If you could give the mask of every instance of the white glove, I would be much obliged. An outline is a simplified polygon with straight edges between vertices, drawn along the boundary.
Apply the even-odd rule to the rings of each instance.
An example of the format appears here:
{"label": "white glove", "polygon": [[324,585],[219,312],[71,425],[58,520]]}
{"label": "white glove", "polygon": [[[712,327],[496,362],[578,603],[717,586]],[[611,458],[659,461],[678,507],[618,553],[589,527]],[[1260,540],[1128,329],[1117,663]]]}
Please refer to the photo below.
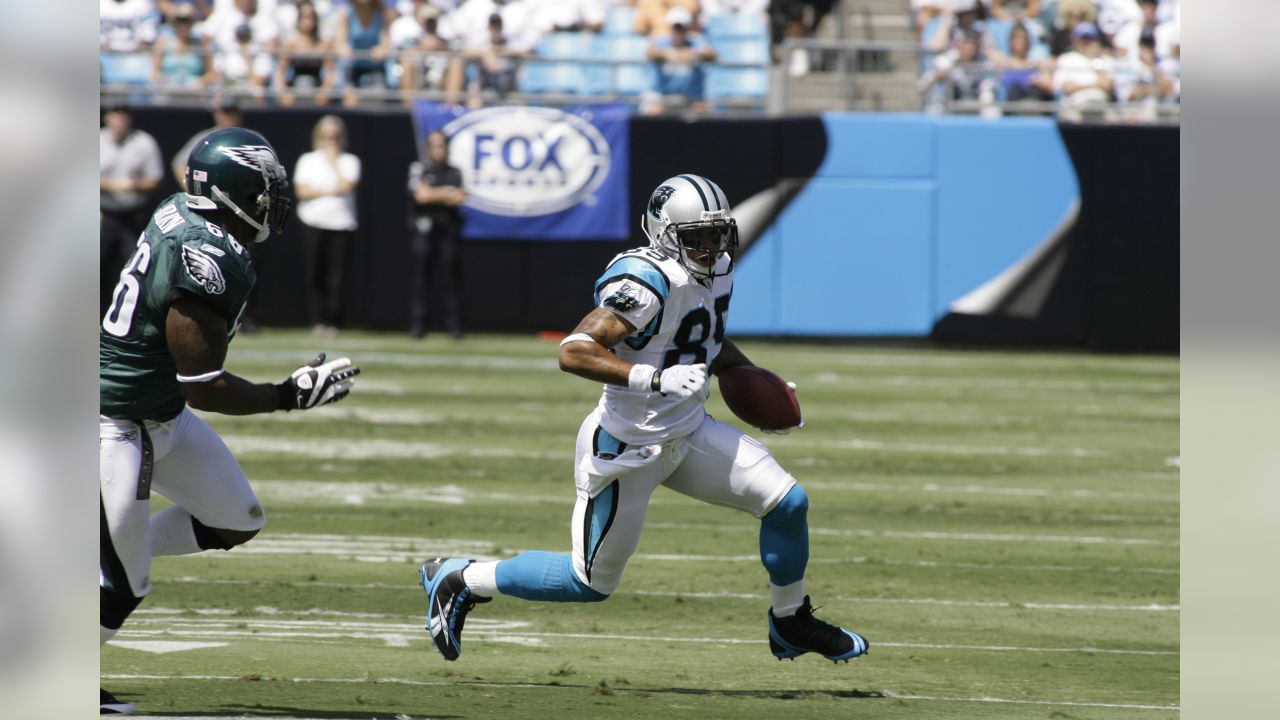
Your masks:
{"label": "white glove", "polygon": [[[804,428],[804,421],[802,416],[800,422],[795,428],[773,429],[768,429],[760,428],[761,432],[772,435],[788,435],[794,429]],[[788,381],[787,384],[793,392],[797,389],[797,385],[793,382]]]}
{"label": "white glove", "polygon": [[290,377],[277,387],[280,397],[280,407],[285,410],[298,409],[307,409],[341,400],[348,394],[354,382],[351,378],[360,373],[359,368],[351,364],[351,360],[345,356],[325,363],[325,353],[320,353],[312,362],[295,370]]}
{"label": "white glove", "polygon": [[692,365],[675,365],[662,372],[660,382],[660,392],[665,395],[672,394],[682,398],[691,396],[701,391],[706,383],[706,363],[701,363]]}
{"label": "white glove", "polygon": [[681,398],[689,397],[701,391],[706,383],[706,363],[690,365],[675,365],[659,372],[654,366],[640,364],[634,365],[630,373],[629,387],[636,390],[659,392],[664,395],[673,394]]}

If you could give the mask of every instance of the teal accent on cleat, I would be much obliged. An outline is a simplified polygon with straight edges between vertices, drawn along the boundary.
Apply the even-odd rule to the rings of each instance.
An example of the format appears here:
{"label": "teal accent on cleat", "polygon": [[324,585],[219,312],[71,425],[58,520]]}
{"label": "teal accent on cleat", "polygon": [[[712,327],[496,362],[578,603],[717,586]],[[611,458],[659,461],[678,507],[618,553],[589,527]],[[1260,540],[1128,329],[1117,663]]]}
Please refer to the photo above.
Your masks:
{"label": "teal accent on cleat", "polygon": [[768,612],[770,648],[775,657],[793,659],[808,652],[816,652],[837,664],[841,659],[846,662],[867,653],[870,644],[860,635],[817,619],[813,615],[814,609],[811,604],[810,597],[806,595],[802,606],[793,616],[780,618],[774,616],[772,609]]}
{"label": "teal accent on cleat", "polygon": [[489,602],[491,598],[474,595],[466,585],[462,572],[473,560],[462,558],[438,558],[424,564],[419,570],[422,586],[428,597],[427,628],[437,649],[447,661],[456,661],[461,653],[461,636],[466,616],[477,603]]}
{"label": "teal accent on cleat", "polygon": [[116,698],[112,693],[100,688],[100,715],[131,715],[135,713],[135,708],[134,704],[122,701]]}

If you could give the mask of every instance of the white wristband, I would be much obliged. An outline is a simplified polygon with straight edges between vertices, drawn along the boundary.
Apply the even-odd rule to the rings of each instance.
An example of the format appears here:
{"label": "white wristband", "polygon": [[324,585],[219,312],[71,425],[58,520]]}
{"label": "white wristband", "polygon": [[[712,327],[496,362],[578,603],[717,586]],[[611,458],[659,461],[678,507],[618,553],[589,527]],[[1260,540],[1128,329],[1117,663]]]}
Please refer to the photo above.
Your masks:
{"label": "white wristband", "polygon": [[643,364],[634,364],[630,372],[628,383],[628,387],[633,390],[652,392],[653,376],[659,371],[654,366]]}
{"label": "white wristband", "polygon": [[185,376],[180,374],[176,374],[177,381],[181,383],[200,383],[209,381],[215,379],[224,373],[226,369],[220,369],[206,373],[192,376]]}
{"label": "white wristband", "polygon": [[560,343],[560,347],[574,342],[583,341],[596,342],[594,338],[585,333],[576,333],[566,336]]}

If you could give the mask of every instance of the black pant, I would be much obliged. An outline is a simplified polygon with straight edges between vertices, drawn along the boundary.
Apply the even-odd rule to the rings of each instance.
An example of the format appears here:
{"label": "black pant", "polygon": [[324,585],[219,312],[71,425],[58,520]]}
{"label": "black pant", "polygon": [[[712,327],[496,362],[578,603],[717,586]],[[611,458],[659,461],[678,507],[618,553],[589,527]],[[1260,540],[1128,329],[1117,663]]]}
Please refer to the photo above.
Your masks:
{"label": "black pant", "polygon": [[99,320],[104,316],[112,301],[112,293],[119,279],[119,275],[125,264],[136,248],[137,241],[148,220],[144,208],[132,211],[116,212],[105,212],[101,213],[100,232],[100,303]]}
{"label": "black pant", "polygon": [[430,307],[429,303],[433,268],[440,266],[440,286],[444,296],[445,326],[451,334],[458,335],[462,332],[460,297],[461,283],[460,230],[456,224],[436,222],[426,233],[416,228],[412,231],[411,250],[410,311],[410,331],[419,334],[426,332]]}
{"label": "black pant", "polygon": [[300,222],[299,229],[303,250],[305,279],[311,324],[338,327],[342,319],[343,311],[343,286],[345,274],[347,247],[352,231],[343,231],[319,229]]}

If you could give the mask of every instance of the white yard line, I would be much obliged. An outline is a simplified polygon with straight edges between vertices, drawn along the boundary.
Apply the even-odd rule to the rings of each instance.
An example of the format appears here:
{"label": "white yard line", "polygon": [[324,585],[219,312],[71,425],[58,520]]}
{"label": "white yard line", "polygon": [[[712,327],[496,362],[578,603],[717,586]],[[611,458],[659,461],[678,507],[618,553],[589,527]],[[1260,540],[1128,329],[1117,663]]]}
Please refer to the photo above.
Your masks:
{"label": "white yard line", "polygon": [[[454,483],[432,486],[381,481],[324,481],[283,479],[253,481],[254,488],[261,494],[288,501],[310,501],[319,500],[361,504],[365,499],[453,504],[463,504],[469,500],[527,502],[571,504],[573,500],[572,492],[552,495],[538,495],[510,492],[476,491]],[[1176,503],[1180,500],[1178,494],[1090,490],[990,486],[981,484],[885,483],[824,481],[811,481],[803,483],[806,489],[852,492],[882,492],[1039,497],[1130,499]],[[1095,519],[1101,521],[1140,521],[1151,517],[1137,514],[1077,515],[1062,513],[1063,518]],[[1176,518],[1156,517],[1157,520],[1177,522]]]}
{"label": "white yard line", "polygon": [[[591,690],[584,686],[514,683],[496,683],[477,681],[425,681],[406,678],[384,677],[331,678],[315,677],[272,677],[271,680],[282,680],[295,683],[353,684],[389,684],[425,687],[480,687],[514,689],[535,689],[557,691],[574,691]],[[1046,700],[1012,699],[989,697],[942,697],[905,694],[890,690],[880,690],[884,697],[899,700],[941,702],[973,702],[1128,709],[1179,710],[1179,705],[1108,703],[1073,700]],[[100,676],[103,680],[120,681],[178,681],[247,682],[244,676],[219,675],[166,675],[119,673],[107,673]],[[617,687],[611,689],[616,692],[660,693],[662,688]],[[714,689],[707,694],[714,694]]]}
{"label": "white yard line", "polygon": [[367,439],[351,440],[338,438],[320,439],[304,439],[265,435],[232,435],[221,436],[236,456],[260,456],[299,455],[317,459],[363,460],[368,459],[436,459],[453,456],[482,457],[502,457],[572,461],[572,452],[525,450],[503,447],[463,448],[426,442]]}
{"label": "white yard line", "polygon": [[[255,639],[261,638],[334,639],[339,638],[385,640],[390,646],[405,647],[411,641],[429,641],[423,621],[400,623],[353,622],[338,620],[285,620],[269,618],[239,618],[231,620],[202,617],[185,617],[176,614],[164,616],[143,616],[134,619],[119,632],[120,638]],[[542,639],[558,639],[678,643],[709,645],[745,645],[764,644],[767,640],[758,638],[731,638],[556,632],[527,629],[532,623],[468,616],[467,637],[527,645],[540,643]],[[1074,648],[1001,645],[895,642],[873,640],[874,647],[937,650],[966,650],[992,652],[1058,653],[1175,656],[1180,655],[1178,650],[1078,647]],[[331,612],[328,617],[348,617],[347,613]]]}
{"label": "white yard line", "polygon": [[[1180,541],[1145,538],[1136,538],[1034,534],[954,533],[950,532],[815,528],[809,528],[810,535],[870,537],[893,539],[917,539],[959,541],[1000,542],[1040,542],[1102,545],[1179,547]],[[734,530],[758,532],[758,527],[742,525],[684,523],[647,523],[646,528],[665,529],[727,531]]]}
{"label": "white yard line", "polygon": [[[420,441],[364,440],[351,440],[340,438],[316,438],[306,439],[268,434],[256,435],[233,435],[222,436],[224,440],[236,455],[304,455],[315,458],[388,459],[434,459],[456,455],[475,457],[512,457],[573,461],[572,449],[556,450],[529,450],[506,447],[478,447],[468,448]],[[861,438],[841,440],[807,440],[797,437],[769,438],[768,444],[786,448],[889,452],[972,456],[1071,457],[1075,458],[1108,456],[1114,453],[1082,448],[1068,448],[900,443]]]}

